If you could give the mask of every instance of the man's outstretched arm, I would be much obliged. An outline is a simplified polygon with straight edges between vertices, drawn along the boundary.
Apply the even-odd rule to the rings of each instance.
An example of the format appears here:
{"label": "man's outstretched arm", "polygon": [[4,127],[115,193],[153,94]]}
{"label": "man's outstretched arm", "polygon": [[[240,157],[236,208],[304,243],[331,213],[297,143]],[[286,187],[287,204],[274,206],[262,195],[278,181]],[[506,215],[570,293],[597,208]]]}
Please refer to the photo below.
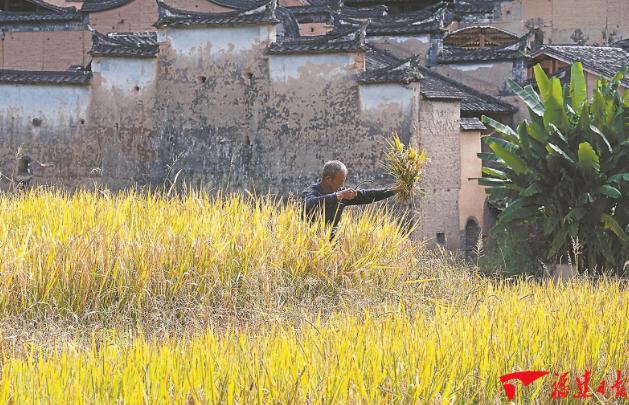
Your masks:
{"label": "man's outstretched arm", "polygon": [[377,189],[356,190],[356,197],[351,200],[344,201],[343,203],[346,205],[357,205],[368,204],[388,198],[396,194],[395,190],[387,188],[383,188]]}

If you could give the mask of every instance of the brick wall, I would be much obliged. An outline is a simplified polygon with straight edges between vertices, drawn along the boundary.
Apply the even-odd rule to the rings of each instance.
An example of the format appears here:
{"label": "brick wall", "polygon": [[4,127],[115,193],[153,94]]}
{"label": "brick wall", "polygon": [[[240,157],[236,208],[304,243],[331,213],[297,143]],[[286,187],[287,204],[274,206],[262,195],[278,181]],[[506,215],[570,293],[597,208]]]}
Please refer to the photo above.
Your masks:
{"label": "brick wall", "polygon": [[65,70],[71,65],[76,64],[85,65],[89,60],[88,51],[91,45],[91,36],[89,32],[83,31],[53,31],[49,32],[5,32],[0,47],[0,60],[2,69],[39,70]]}

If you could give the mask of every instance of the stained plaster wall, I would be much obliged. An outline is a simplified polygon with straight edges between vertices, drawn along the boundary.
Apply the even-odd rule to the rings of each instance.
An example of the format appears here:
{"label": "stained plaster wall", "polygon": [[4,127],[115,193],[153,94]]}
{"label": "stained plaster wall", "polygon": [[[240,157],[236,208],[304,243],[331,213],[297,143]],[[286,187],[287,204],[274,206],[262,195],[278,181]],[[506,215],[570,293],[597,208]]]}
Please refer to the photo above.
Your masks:
{"label": "stained plaster wall", "polygon": [[240,189],[254,186],[263,181],[264,173],[252,170],[255,166],[253,150],[256,140],[258,123],[261,119],[259,112],[264,101],[264,83],[268,83],[267,44],[275,39],[275,28],[270,26],[247,26],[241,27],[172,29],[160,31],[159,36],[164,45],[159,57],[160,69],[160,79],[158,85],[157,113],[160,118],[160,125],[157,132],[160,142],[160,159],[163,165],[172,167],[173,172],[181,171],[181,179],[192,185],[226,189]]}
{"label": "stained plaster wall", "polygon": [[416,142],[425,149],[430,160],[426,168],[424,180],[420,186],[425,190],[425,195],[416,201],[417,212],[419,227],[417,231],[417,237],[434,243],[437,233],[445,233],[446,245],[449,249],[457,249],[459,245],[459,191],[461,187],[460,126],[460,120],[459,116],[460,106],[459,101],[441,101],[433,100],[429,102],[421,101],[419,113],[419,135]]}
{"label": "stained plaster wall", "polygon": [[356,62],[363,59],[351,54],[318,55],[271,56],[271,83],[260,147],[261,153],[267,158],[263,165],[272,178],[282,177],[282,192],[299,191],[317,179],[324,161],[338,159],[346,162],[349,170],[348,185],[356,187],[370,187],[383,186],[388,182],[379,166],[384,150],[383,139],[396,130],[406,140],[410,139],[416,112],[418,89],[412,86],[406,87],[395,84],[371,85],[357,85],[355,78],[363,67]]}
{"label": "stained plaster wall", "polygon": [[[14,174],[17,150],[48,166],[33,165],[34,173],[33,183],[59,185],[70,188],[79,187],[90,187],[96,184],[106,185],[113,189],[139,184],[155,183],[161,178],[163,170],[157,158],[158,143],[155,139],[155,122],[154,107],[157,64],[155,59],[95,58],[92,64],[93,76],[90,86],[47,85],[0,85],[0,93],[8,95],[0,100],[0,170],[8,175]],[[7,182],[0,182],[0,187],[8,187]],[[33,119],[41,121],[38,126]]]}
{"label": "stained plaster wall", "polygon": [[[78,174],[75,170],[77,160],[81,159],[80,151],[74,151],[70,146],[81,142],[84,130],[81,120],[87,116],[90,96],[90,90],[88,86],[25,85],[0,84],[0,150],[0,171],[4,176],[11,177],[15,175],[16,163],[16,156],[19,151],[42,163],[53,163],[54,167],[36,168],[38,176],[37,182],[57,184],[61,178],[71,183]],[[3,179],[0,183],[0,188],[8,185]]]}
{"label": "stained plaster wall", "polygon": [[95,57],[92,63],[92,69],[94,73],[92,103],[88,124],[90,150],[87,154],[90,167],[90,179],[100,184],[108,184],[113,188],[126,187],[135,183],[144,184],[159,182],[164,172],[158,157],[159,141],[157,137],[158,117],[155,110],[158,67],[157,58]]}

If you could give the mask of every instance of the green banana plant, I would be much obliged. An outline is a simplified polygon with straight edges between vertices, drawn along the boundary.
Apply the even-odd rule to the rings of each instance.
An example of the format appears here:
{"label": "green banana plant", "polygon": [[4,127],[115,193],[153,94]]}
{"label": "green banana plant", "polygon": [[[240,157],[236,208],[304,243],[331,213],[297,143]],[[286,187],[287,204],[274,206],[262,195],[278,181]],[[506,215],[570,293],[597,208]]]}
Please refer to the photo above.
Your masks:
{"label": "green banana plant", "polygon": [[577,62],[570,67],[570,82],[562,87],[560,80],[556,77],[549,78],[539,65],[534,66],[534,73],[539,93],[530,85],[523,87],[513,81],[509,81],[510,87],[528,107],[530,119],[522,122],[514,129],[486,116],[481,117],[484,123],[495,130],[494,135],[483,137],[492,152],[477,154],[484,162],[483,177],[477,180],[485,187],[490,199],[503,202],[506,208],[498,215],[496,229],[508,230],[511,225],[522,224],[533,225],[541,229],[542,237],[548,240],[547,260],[557,260],[560,256],[574,253],[574,240],[580,247],[579,262],[584,263],[589,270],[611,270],[619,274],[629,272],[629,90],[618,91],[626,68],[609,80],[599,78],[590,100],[587,95],[586,82],[581,63]]}

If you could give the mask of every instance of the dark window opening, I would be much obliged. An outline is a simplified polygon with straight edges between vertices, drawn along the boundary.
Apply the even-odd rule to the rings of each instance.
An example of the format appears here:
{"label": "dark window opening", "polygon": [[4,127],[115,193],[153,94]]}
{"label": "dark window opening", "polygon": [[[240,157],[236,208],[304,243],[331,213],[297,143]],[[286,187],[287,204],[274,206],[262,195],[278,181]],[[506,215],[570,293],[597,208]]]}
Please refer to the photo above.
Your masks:
{"label": "dark window opening", "polygon": [[41,126],[42,122],[43,121],[39,118],[33,118],[32,120],[32,124],[34,127],[38,127]]}
{"label": "dark window opening", "polygon": [[436,234],[436,240],[438,244],[445,244],[446,242],[446,240],[445,233],[440,232]]}

